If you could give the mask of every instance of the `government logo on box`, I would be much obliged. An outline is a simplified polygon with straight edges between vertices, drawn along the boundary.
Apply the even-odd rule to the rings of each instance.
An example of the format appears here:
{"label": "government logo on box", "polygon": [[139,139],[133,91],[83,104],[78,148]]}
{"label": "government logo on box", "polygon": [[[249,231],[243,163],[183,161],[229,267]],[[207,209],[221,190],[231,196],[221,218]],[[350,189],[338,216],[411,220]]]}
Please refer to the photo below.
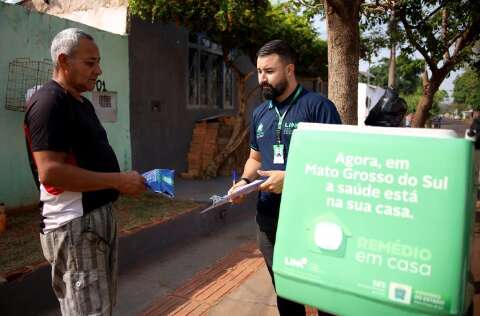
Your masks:
{"label": "government logo on box", "polygon": [[388,295],[389,299],[400,303],[407,304],[411,304],[412,294],[412,290],[411,286],[406,285],[393,282],[390,282],[389,287],[389,293]]}

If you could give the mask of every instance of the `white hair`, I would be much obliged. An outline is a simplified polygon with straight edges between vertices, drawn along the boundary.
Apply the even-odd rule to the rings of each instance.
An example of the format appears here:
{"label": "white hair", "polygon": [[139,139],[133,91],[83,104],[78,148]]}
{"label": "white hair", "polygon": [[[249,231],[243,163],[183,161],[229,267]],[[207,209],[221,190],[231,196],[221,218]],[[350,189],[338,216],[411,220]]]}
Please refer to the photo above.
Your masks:
{"label": "white hair", "polygon": [[60,32],[53,38],[50,51],[53,64],[55,67],[57,64],[59,55],[62,54],[68,55],[72,55],[75,50],[79,44],[82,38],[92,40],[93,42],[94,38],[90,35],[81,29],[75,28],[69,28]]}

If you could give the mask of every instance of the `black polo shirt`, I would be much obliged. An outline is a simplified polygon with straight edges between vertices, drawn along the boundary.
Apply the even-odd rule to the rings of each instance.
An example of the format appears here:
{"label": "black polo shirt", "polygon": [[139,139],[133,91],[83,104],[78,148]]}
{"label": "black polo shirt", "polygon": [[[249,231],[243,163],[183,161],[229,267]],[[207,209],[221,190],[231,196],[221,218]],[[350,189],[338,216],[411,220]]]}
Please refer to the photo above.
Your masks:
{"label": "black polo shirt", "polygon": [[[79,101],[66,91],[57,83],[52,80],[47,83],[32,96],[28,103],[28,108],[25,118],[25,132],[32,152],[39,151],[52,151],[63,152],[67,154],[67,163],[74,165],[87,170],[98,172],[119,172],[120,168],[114,152],[108,141],[106,132],[99,120],[90,101],[84,97]],[[62,189],[42,185],[40,189],[41,199],[44,203],[43,211],[44,223],[48,229],[53,229],[67,221],[82,215],[117,199],[119,194],[117,190],[109,189],[77,193],[75,192],[67,192]]]}
{"label": "black polo shirt", "polygon": [[[262,170],[285,170],[286,165],[288,158],[288,153],[292,132],[298,127],[298,123],[303,122],[308,122],[332,124],[341,124],[341,120],[335,106],[331,101],[317,93],[311,92],[298,85],[295,91],[288,97],[283,102],[269,101],[264,102],[254,110],[250,130],[250,146],[252,149],[260,152],[262,158],[261,165]],[[261,226],[264,221],[269,227],[273,222],[275,226],[278,219],[281,195],[267,192],[260,192],[257,207],[257,219]],[[280,134],[280,140],[284,147],[284,164],[274,164],[273,147],[277,142],[276,137],[276,130],[280,117],[285,113]]]}

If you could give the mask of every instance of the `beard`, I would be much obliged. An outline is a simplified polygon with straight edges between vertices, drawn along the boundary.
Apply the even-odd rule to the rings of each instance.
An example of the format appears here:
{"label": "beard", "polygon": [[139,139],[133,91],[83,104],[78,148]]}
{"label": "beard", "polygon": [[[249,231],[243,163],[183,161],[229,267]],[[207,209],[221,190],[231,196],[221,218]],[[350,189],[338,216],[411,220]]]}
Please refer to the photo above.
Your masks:
{"label": "beard", "polygon": [[280,82],[275,86],[267,83],[261,85],[262,93],[263,97],[268,100],[272,100],[276,98],[284,93],[287,87],[287,83],[286,80],[284,80]]}

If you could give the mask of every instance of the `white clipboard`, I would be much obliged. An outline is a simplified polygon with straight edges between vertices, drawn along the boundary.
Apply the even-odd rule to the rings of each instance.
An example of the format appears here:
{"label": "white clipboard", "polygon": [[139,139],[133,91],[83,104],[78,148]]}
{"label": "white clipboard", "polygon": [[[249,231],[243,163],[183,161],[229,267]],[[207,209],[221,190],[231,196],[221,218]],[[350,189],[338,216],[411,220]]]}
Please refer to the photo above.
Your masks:
{"label": "white clipboard", "polygon": [[199,213],[202,214],[213,209],[231,202],[230,200],[242,195],[246,195],[250,193],[258,190],[258,187],[267,179],[258,179],[246,185],[241,187],[235,191],[229,194],[222,196],[215,195],[210,198],[213,202],[212,205],[206,208]]}

